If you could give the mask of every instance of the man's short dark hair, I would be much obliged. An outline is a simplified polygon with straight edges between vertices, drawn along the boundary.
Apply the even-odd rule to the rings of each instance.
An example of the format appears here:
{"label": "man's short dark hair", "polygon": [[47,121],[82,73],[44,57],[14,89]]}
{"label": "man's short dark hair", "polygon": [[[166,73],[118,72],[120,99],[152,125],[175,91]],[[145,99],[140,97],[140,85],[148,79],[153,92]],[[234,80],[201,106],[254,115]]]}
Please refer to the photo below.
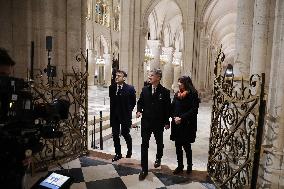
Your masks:
{"label": "man's short dark hair", "polygon": [[0,48],[0,65],[13,66],[15,65],[15,63],[9,55],[7,51],[8,50],[3,49],[5,48]]}
{"label": "man's short dark hair", "polygon": [[121,70],[117,70],[116,73],[122,73],[124,77],[127,77],[127,73],[125,71]]}
{"label": "man's short dark hair", "polygon": [[162,77],[162,73],[161,69],[152,69],[150,72],[160,77],[161,79]]}

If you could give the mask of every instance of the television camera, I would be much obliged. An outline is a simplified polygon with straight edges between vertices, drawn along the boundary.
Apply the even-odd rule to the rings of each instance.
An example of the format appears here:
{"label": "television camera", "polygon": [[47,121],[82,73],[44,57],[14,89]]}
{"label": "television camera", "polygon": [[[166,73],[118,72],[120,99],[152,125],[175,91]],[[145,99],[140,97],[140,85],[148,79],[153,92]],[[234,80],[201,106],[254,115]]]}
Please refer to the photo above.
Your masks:
{"label": "television camera", "polygon": [[1,169],[7,171],[6,174],[1,174],[0,181],[15,180],[16,175],[24,175],[25,169],[22,163],[26,156],[42,151],[43,145],[40,139],[59,138],[63,136],[63,132],[59,131],[58,127],[59,121],[68,118],[70,104],[68,100],[62,99],[55,99],[50,103],[39,103],[35,102],[28,82],[26,82],[22,79],[5,76],[0,76],[0,148],[1,152],[0,159]]}

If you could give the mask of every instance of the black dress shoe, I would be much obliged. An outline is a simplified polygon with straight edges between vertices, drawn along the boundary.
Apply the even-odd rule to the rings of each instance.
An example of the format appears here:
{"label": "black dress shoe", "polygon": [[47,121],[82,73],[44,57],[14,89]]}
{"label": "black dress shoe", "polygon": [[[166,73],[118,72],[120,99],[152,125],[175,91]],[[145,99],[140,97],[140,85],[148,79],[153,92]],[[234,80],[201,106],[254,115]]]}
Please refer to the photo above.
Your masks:
{"label": "black dress shoe", "polygon": [[173,175],[174,173],[175,175],[183,172],[183,166],[179,166],[173,171]]}
{"label": "black dress shoe", "polygon": [[145,179],[148,174],[149,173],[145,171],[141,171],[139,175],[139,180],[141,181]]}
{"label": "black dress shoe", "polygon": [[126,155],[126,158],[131,158],[132,154],[132,152],[128,151]]}
{"label": "black dress shoe", "polygon": [[160,167],[161,163],[161,159],[156,159],[155,163],[154,164],[155,169],[156,168]]}
{"label": "black dress shoe", "polygon": [[117,161],[122,158],[122,155],[117,155],[117,154],[113,157],[112,162]]}

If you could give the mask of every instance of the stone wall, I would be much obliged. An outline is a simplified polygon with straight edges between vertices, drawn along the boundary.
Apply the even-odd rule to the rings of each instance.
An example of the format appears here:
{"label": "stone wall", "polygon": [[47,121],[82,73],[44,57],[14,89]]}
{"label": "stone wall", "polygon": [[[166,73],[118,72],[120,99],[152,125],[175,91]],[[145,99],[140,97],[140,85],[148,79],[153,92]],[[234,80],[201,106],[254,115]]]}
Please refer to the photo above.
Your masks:
{"label": "stone wall", "polygon": [[34,41],[35,47],[34,68],[43,70],[47,64],[46,37],[47,36],[53,36],[53,48],[51,54],[51,64],[56,65],[59,76],[62,71],[72,71],[72,66],[77,69],[81,69],[81,65],[76,62],[75,56],[81,49],[85,50],[85,32],[86,4],[85,0],[69,0],[65,1],[49,0],[37,1],[39,0],[8,0],[10,1],[2,0],[0,2],[0,22],[1,26],[0,37],[0,46],[6,48],[16,63],[14,71],[14,76],[26,78],[27,74],[27,71],[30,66],[31,41]]}

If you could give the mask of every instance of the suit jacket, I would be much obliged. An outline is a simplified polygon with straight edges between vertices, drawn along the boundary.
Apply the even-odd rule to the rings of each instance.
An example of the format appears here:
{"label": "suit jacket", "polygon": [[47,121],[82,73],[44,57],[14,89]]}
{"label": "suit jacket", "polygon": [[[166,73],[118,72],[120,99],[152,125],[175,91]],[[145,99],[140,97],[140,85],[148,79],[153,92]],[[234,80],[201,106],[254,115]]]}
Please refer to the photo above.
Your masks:
{"label": "suit jacket", "polygon": [[109,88],[110,106],[110,125],[112,126],[115,120],[115,116],[118,116],[118,120],[119,119],[121,124],[127,124],[131,125],[132,113],[133,110],[136,104],[136,93],[134,87],[125,83],[124,82],[121,93],[120,95],[115,94],[117,93],[117,84],[112,85],[111,84]]}
{"label": "suit jacket", "polygon": [[174,121],[172,121],[171,130],[171,134],[170,139],[174,141],[178,141],[184,143],[190,142],[191,143],[195,142],[197,127],[197,117],[199,105],[200,99],[199,101],[198,94],[196,93],[190,92],[185,98],[181,99],[177,98],[175,94],[173,101],[171,105],[171,117],[180,117],[182,122],[178,125],[176,125]]}
{"label": "suit jacket", "polygon": [[156,89],[156,94],[155,92],[152,96],[152,85],[145,86],[142,90],[140,97],[137,103],[137,111],[142,113],[141,126],[143,128],[150,128],[154,129],[163,130],[164,126],[169,123],[170,111],[170,91],[164,87],[160,84],[159,84]]}

